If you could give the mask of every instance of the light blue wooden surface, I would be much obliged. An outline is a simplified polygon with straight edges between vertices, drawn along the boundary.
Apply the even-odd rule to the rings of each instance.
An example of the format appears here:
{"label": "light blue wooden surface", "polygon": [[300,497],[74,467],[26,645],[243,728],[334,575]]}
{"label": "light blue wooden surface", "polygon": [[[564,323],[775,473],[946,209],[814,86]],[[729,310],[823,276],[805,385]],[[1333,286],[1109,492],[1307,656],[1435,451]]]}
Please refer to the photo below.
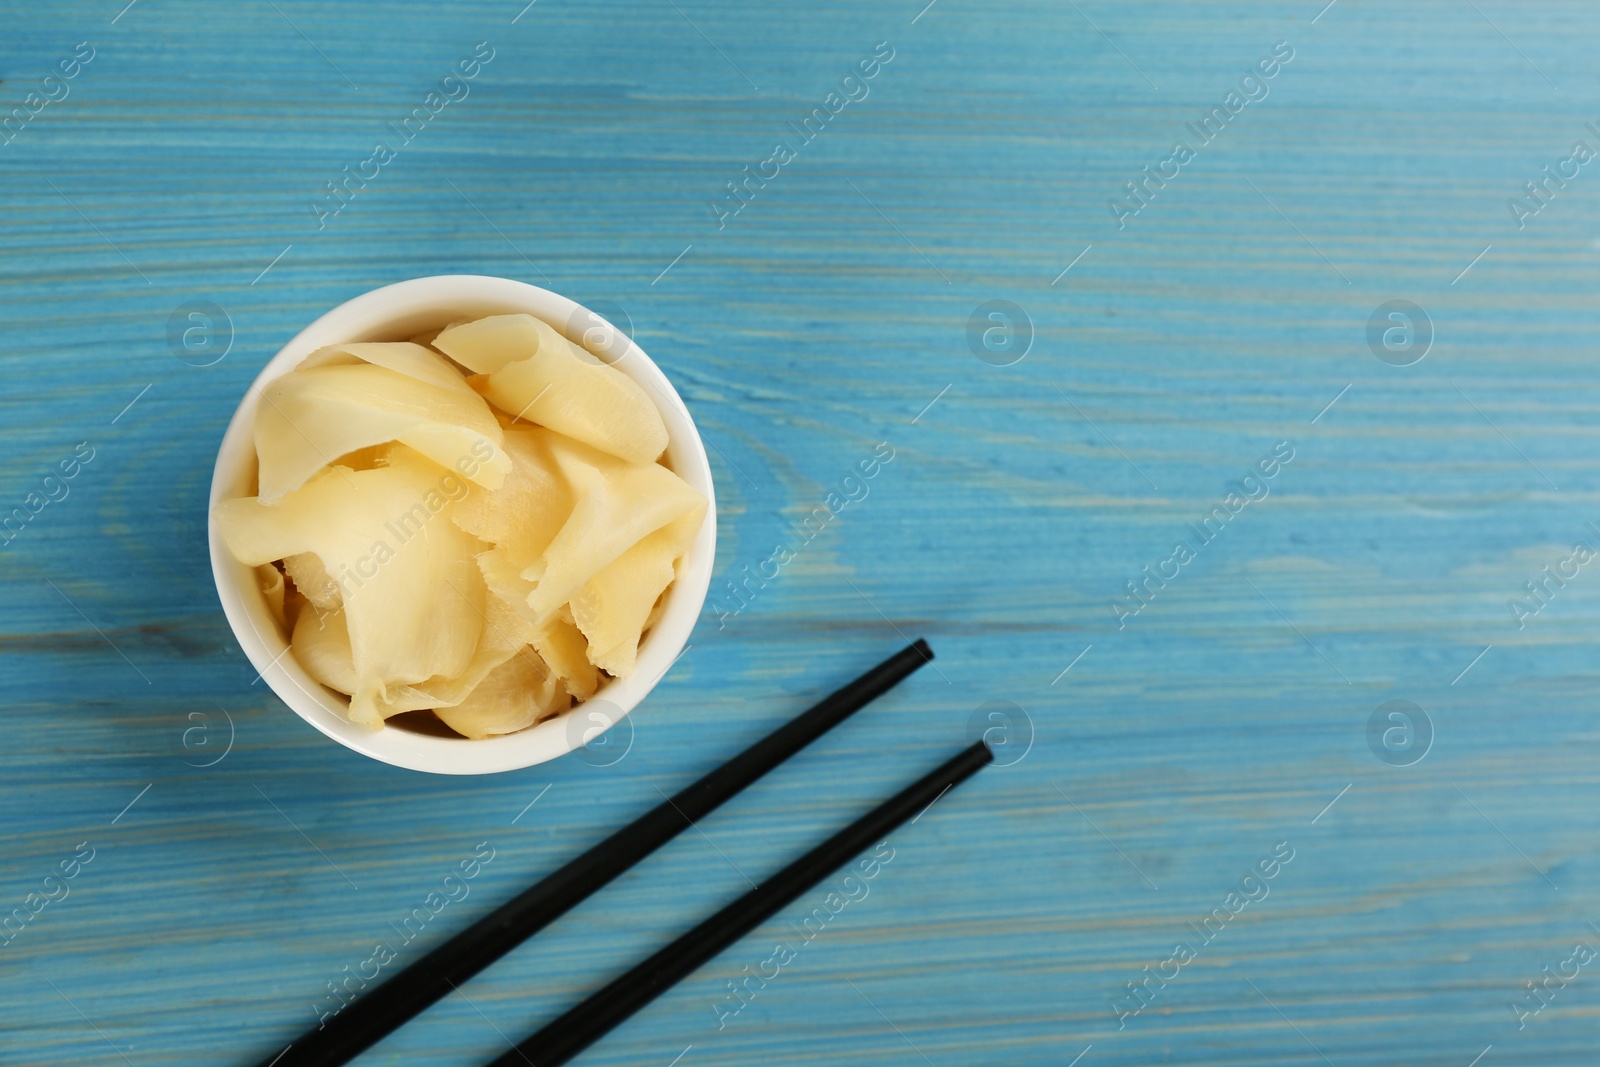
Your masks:
{"label": "light blue wooden surface", "polygon": [[[0,1062],[20,1064],[250,1064],[314,1021],[314,1005],[483,841],[495,858],[400,957],[406,961],[904,642],[926,634],[940,658],[928,669],[366,1056],[369,1064],[478,1064],[963,743],[980,704],[1008,700],[1025,709],[1035,740],[1022,761],[986,771],[893,838],[893,863],[722,1030],[712,1004],[826,895],[820,888],[592,1049],[582,1063],[624,1065],[1593,1064],[1600,975],[1584,967],[1520,1028],[1514,1005],[1581,942],[1598,949],[1596,668],[1600,575],[1585,567],[1519,628],[1507,602],[1582,542],[1600,548],[1594,350],[1600,318],[1600,163],[1582,167],[1520,231],[1505,202],[1583,141],[1600,150],[1599,19],[1591,4],[1464,0],[1194,4],[951,0],[754,7],[701,0],[345,4],[112,2],[12,6],[0,20],[0,111],[16,108],[83,41],[95,56],[0,149],[0,510],[22,506],[82,441],[94,454],[1,552],[6,743],[0,761],[0,912],[21,907],[60,863],[76,874],[0,951]],[[515,774],[453,781],[386,768],[325,741],[253,681],[216,603],[204,550],[204,502],[215,448],[233,407],[264,360],[322,310],[387,281],[455,271],[507,275],[620,307],[688,402],[713,450],[721,507],[718,582],[756,565],[882,441],[896,457],[739,615],[703,619],[690,652],[638,714],[633,750],[611,767],[570,759]],[[1106,207],[1280,41],[1295,58],[1123,228]],[[1282,440],[1295,458],[1123,628],[1108,606]],[[324,228],[309,205],[482,41],[495,58]],[[708,206],[883,41],[895,58],[723,229]],[[1295,858],[1121,1030],[1113,1006],[1282,841]],[[1391,367],[1367,348],[1367,318],[1396,298],[1422,305],[1438,335],[1421,363]],[[968,317],[991,299],[1021,306],[1038,335],[1023,361],[997,368],[968,349]],[[1367,719],[1391,698],[1424,708],[1436,737],[1421,763],[1391,767],[1368,748]],[[192,300],[223,307],[236,336],[220,363],[190,367],[169,348],[168,316]]]}

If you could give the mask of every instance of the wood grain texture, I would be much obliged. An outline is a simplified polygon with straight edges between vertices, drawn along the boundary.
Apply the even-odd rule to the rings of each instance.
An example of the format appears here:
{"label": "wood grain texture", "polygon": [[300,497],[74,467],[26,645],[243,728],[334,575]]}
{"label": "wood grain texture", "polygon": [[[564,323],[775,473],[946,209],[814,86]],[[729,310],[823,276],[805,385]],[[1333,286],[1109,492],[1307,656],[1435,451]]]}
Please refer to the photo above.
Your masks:
{"label": "wood grain texture", "polygon": [[[19,906],[85,841],[95,856],[0,952],[0,1062],[23,1064],[255,1063],[315,1020],[314,1005],[483,841],[496,858],[400,955],[406,961],[904,642],[927,635],[938,662],[362,1059],[371,1064],[479,1064],[961,745],[989,700],[1024,708],[1034,741],[1021,762],[988,770],[894,838],[895,860],[721,1030],[713,1003],[825,899],[820,889],[589,1051],[584,1064],[1281,1065],[1593,1063],[1600,976],[1586,967],[1519,1029],[1525,984],[1599,938],[1596,643],[1600,574],[1585,567],[1519,628],[1507,602],[1583,542],[1600,548],[1595,340],[1600,321],[1600,163],[1586,166],[1519,230],[1505,203],[1582,141],[1600,149],[1593,4],[1439,0],[1194,4],[1023,0],[760,6],[688,0],[204,4],[114,0],[14,7],[0,32],[0,112],[22,106],[49,68],[87,40],[96,57],[0,150],[0,512],[22,504],[82,441],[95,456],[1,551],[0,671],[9,723],[0,779],[0,913]],[[731,610],[723,582],[760,563],[882,441],[896,456],[737,616],[705,615],[687,655],[639,712],[630,754],[609,768],[566,760],[510,775],[451,781],[380,766],[324,740],[263,689],[232,640],[208,578],[204,501],[221,429],[260,365],[321,311],[388,281],[456,271],[511,276],[621,308],[690,405],[712,450],[721,507],[716,602]],[[1122,229],[1106,206],[1282,40],[1295,58]],[[495,59],[323,229],[309,205],[483,40]],[[883,40],[895,59],[723,229],[708,207]],[[1283,440],[1295,458],[1122,629],[1110,605]],[[1123,1028],[1112,1006],[1282,841],[1295,858]],[[1426,359],[1396,368],[1368,351],[1368,317],[1395,298],[1422,305],[1437,333]],[[1424,708],[1436,737],[1421,763],[1390,767],[1368,749],[1367,719],[1391,698]],[[968,318],[991,299],[1021,306],[1037,336],[1020,363],[993,367],[968,349]],[[168,346],[168,316],[192,300],[226,309],[233,346],[214,366],[187,366]]]}

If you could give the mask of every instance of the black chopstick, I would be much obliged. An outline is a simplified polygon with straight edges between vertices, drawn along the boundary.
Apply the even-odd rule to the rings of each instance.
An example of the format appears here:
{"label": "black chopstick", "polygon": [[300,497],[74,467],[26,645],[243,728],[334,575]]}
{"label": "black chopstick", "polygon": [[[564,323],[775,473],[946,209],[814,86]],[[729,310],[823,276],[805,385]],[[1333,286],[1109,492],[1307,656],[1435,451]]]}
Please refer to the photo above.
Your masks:
{"label": "black chopstick", "polygon": [[286,1049],[263,1061],[260,1067],[330,1067],[348,1062],[524,941],[839,723],[934,658],[932,649],[920,638],[713,771],[615,833],[350,1004],[320,1026],[304,1033]]}
{"label": "black chopstick", "polygon": [[560,1067],[597,1040],[872,845],[915,816],[993,759],[986,743],[979,741],[862,817],[550,1023],[494,1061],[489,1067]]}

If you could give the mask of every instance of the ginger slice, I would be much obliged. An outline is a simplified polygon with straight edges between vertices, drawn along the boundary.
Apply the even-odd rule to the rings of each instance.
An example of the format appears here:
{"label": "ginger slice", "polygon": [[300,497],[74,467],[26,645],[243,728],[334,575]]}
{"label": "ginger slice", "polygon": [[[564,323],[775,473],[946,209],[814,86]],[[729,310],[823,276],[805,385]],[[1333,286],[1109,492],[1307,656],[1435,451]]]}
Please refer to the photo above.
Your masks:
{"label": "ginger slice", "polygon": [[284,571],[288,578],[317,612],[324,613],[339,609],[342,605],[342,594],[317,555],[308,552],[296,554],[282,559]]}
{"label": "ginger slice", "polygon": [[285,600],[286,588],[284,575],[275,565],[267,564],[255,568],[257,582],[270,612],[280,628],[286,632]]}
{"label": "ginger slice", "polygon": [[488,590],[491,604],[512,614],[540,658],[565,685],[566,691],[578,699],[588,699],[597,689],[600,681],[597,669],[586,656],[586,640],[573,622],[569,611],[562,610],[543,622],[539,623],[527,601],[534,584],[520,577],[516,564],[505,548],[497,548],[478,554],[477,562]]}
{"label": "ginger slice", "polygon": [[527,602],[537,584],[522,577],[521,572],[526,564],[508,549],[497,547],[477,554],[477,563],[486,586],[492,595],[503,600],[531,627],[537,629],[540,622]]}
{"label": "ginger slice", "polygon": [[551,452],[548,432],[525,427],[505,432],[502,447],[511,460],[511,471],[499,488],[492,490],[473,485],[464,500],[452,510],[452,519],[467,532],[506,551],[508,555],[521,561],[518,571],[540,557],[559,532],[573,509],[573,495]]}
{"label": "ginger slice", "polygon": [[402,700],[415,706],[395,710],[438,709],[459,705],[493,671],[528,647],[535,635],[535,629],[521,618],[513,607],[493,595],[487,595],[484,601],[483,624],[478,645],[468,666],[458,674],[437,676],[402,690]]}
{"label": "ginger slice", "polygon": [[675,578],[675,561],[681,557],[701,527],[705,512],[704,504],[645,537],[601,570],[574,595],[569,605],[576,625],[588,641],[587,659],[618,679],[633,674],[638,644],[661,594]]}
{"label": "ginger slice", "polygon": [[[510,605],[492,596],[485,598],[484,622],[478,645],[466,669],[456,676],[437,676],[413,685],[390,686],[386,698],[375,703],[383,719],[408,711],[448,708],[467,698],[494,670],[525,649],[535,633]],[[358,686],[346,618],[343,609],[336,609],[321,616],[305,612],[293,636],[293,654],[315,680],[349,696]]]}
{"label": "ginger slice", "polygon": [[359,688],[344,611],[341,607],[326,612],[308,611],[302,612],[293,630],[291,648],[295,659],[314,680],[347,696]]}
{"label": "ginger slice", "polygon": [[587,657],[585,639],[572,620],[568,612],[563,611],[548,621],[536,633],[531,643],[535,649],[561,680],[570,694],[578,700],[586,700],[593,696],[600,682],[599,672]]}
{"label": "ginger slice", "polygon": [[462,374],[440,354],[420,344],[409,342],[371,342],[326,346],[311,353],[295,370],[308,370],[327,366],[356,365],[362,363],[376,365],[434,386],[459,393],[473,393]]}
{"label": "ginger slice", "polygon": [[554,430],[614,456],[637,464],[653,463],[666,449],[669,438],[658,408],[643,386],[564,337],[544,321],[526,314],[488,317],[443,331],[434,342],[442,352],[482,376],[469,380],[489,401],[508,414]]}
{"label": "ginger slice", "polygon": [[697,508],[705,508],[706,499],[669,469],[654,463],[630,464],[555,433],[548,437],[555,460],[572,489],[575,503],[571,514],[545,552],[542,562],[523,569],[522,578],[538,582],[527,601],[541,625],[600,571],[649,534]]}
{"label": "ginger slice", "polygon": [[529,642],[565,685],[567,692],[578,699],[588,699],[597,690],[600,680],[597,669],[587,656],[585,639],[564,607],[547,619],[540,621],[527,602],[536,585],[518,575],[519,566],[505,548],[497,548],[479,554],[477,561],[492,601],[498,601],[515,614],[530,633]]}
{"label": "ginger slice", "polygon": [[395,447],[385,467],[363,472],[331,467],[272,506],[255,497],[222,501],[215,509],[216,526],[235,557],[251,566],[311,551],[320,559],[342,595],[356,677],[350,707],[351,720],[373,726],[382,725],[381,707],[390,687],[463,674],[478,646],[485,615],[485,587],[474,557],[483,545],[439,513],[450,505],[439,484],[450,474],[408,448]]}
{"label": "ginger slice", "polygon": [[259,495],[264,503],[273,503],[292,492],[339,456],[385,442],[403,442],[447,468],[491,489],[499,485],[512,464],[499,448],[503,433],[484,400],[469,392],[443,388],[381,366],[362,363],[297,370],[265,386],[253,431],[259,463]]}
{"label": "ginger slice", "polygon": [[534,316],[527,314],[508,314],[481,318],[452,325],[436,334],[432,345],[452,359],[476,374],[488,374],[498,371],[508,364],[533,357],[553,330]]}
{"label": "ginger slice", "polygon": [[552,670],[540,660],[532,648],[525,649],[498,666],[460,703],[452,707],[435,709],[435,714],[450,728],[469,739],[480,739],[516,732],[570,708],[573,699]]}

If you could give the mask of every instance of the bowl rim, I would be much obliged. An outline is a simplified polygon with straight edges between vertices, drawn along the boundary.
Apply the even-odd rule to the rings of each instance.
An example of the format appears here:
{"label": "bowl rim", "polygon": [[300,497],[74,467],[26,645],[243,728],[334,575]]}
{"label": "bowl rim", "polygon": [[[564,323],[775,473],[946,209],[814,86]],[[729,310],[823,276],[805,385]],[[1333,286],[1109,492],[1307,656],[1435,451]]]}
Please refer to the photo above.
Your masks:
{"label": "bowl rim", "polygon": [[[499,773],[537,765],[581,747],[627,718],[680,657],[703,609],[715,556],[716,500],[707,452],[693,417],[666,375],[633,339],[592,310],[558,293],[519,280],[483,275],[436,275],[405,280],[367,291],[324,312],[281,347],[260,370],[236,408],[218,448],[207,506],[207,526],[214,585],[234,636],[261,680],[302,719],[343,746],[382,762],[422,772],[459,775]],[[706,517],[667,596],[661,616],[641,643],[635,672],[626,679],[614,679],[566,714],[516,733],[482,740],[430,736],[394,726],[374,731],[351,722],[341,713],[348,700],[312,679],[289,652],[288,636],[278,630],[251,568],[235,560],[222,541],[213,516],[217,502],[243,493],[253,471],[255,411],[262,387],[298,366],[311,352],[326,345],[400,339],[459,318],[523,312],[542,318],[570,337],[575,318],[614,329],[608,362],[647,388],[666,422],[669,439],[667,458],[673,470],[707,498]]]}

